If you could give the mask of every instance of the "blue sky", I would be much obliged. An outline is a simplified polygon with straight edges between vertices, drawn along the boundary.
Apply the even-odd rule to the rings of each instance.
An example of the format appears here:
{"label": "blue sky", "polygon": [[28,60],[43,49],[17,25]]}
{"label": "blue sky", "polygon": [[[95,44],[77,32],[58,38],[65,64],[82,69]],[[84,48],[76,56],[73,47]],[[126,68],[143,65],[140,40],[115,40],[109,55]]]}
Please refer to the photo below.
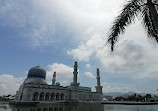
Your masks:
{"label": "blue sky", "polygon": [[0,90],[1,88],[0,95],[7,94],[15,94],[16,91],[25,79],[30,68],[39,65],[47,70],[47,80],[50,85],[51,83],[52,75],[55,70],[57,73],[57,80],[63,85],[69,85],[72,80],[72,73],[74,61],[78,61],[79,69],[79,76],[78,80],[82,86],[87,86],[92,87],[92,90],[95,91],[96,79],[95,80],[96,72],[96,68],[100,68],[101,76],[101,83],[104,87],[103,92],[130,92],[130,91],[146,93],[157,93],[158,75],[158,51],[156,50],[158,47],[157,43],[147,38],[146,33],[141,23],[141,18],[136,18],[135,23],[127,27],[125,34],[121,35],[119,41],[116,45],[115,51],[112,54],[109,47],[105,45],[107,39],[107,35],[110,25],[121,9],[124,0],[117,0],[113,1],[109,0],[67,0],[63,1],[59,0],[20,0],[5,0],[0,2]]}

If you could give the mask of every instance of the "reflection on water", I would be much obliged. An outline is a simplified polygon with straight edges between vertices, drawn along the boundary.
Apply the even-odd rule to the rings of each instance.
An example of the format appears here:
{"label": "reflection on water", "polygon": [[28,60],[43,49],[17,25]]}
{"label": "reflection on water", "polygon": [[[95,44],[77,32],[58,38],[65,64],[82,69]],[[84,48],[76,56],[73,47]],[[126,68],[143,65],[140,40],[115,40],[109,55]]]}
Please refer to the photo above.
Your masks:
{"label": "reflection on water", "polygon": [[104,111],[158,111],[158,105],[110,105],[106,104],[105,106],[104,104]]}
{"label": "reflection on water", "polygon": [[75,106],[69,105],[60,105],[46,106],[32,107],[14,107],[10,108],[13,110],[11,111],[104,111],[104,106],[102,105],[96,105],[92,104],[94,105],[79,105]]}
{"label": "reflection on water", "polygon": [[87,105],[74,105],[76,106],[70,105],[56,105],[46,106],[30,107],[20,107],[10,106],[7,104],[1,104],[0,102],[0,111],[158,111],[158,105],[112,105],[108,104],[102,105],[95,104]]}

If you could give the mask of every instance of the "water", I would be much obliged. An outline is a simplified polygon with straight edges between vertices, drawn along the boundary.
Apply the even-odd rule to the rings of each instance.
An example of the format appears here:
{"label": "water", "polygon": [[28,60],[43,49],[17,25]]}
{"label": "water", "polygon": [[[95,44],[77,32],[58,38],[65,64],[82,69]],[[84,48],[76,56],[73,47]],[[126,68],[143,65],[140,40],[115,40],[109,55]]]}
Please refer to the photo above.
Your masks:
{"label": "water", "polygon": [[158,105],[108,105],[110,104],[99,105],[95,104],[97,105],[91,104],[93,105],[79,105],[75,106],[69,105],[59,105],[47,106],[31,107],[17,107],[9,106],[9,104],[6,104],[0,103],[0,111],[158,111]]}

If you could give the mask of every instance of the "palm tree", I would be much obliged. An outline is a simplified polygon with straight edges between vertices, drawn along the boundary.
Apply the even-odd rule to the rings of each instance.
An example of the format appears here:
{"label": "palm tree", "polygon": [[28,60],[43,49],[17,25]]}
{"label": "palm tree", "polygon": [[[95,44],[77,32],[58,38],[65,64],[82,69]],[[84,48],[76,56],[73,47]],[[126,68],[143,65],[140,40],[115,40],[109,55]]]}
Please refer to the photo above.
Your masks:
{"label": "palm tree", "polygon": [[154,2],[151,0],[129,0],[124,6],[124,7],[121,12],[118,16],[113,23],[112,27],[110,28],[110,32],[108,36],[107,44],[110,44],[111,46],[111,51],[113,51],[115,43],[118,41],[119,34],[124,33],[125,31],[125,26],[127,26],[132,23],[132,20],[133,22],[136,16],[137,18],[138,14],[141,14],[143,19],[142,20],[142,21],[147,32],[148,37],[149,37],[157,41],[158,42],[158,9],[158,4],[156,4],[156,2],[157,0]]}

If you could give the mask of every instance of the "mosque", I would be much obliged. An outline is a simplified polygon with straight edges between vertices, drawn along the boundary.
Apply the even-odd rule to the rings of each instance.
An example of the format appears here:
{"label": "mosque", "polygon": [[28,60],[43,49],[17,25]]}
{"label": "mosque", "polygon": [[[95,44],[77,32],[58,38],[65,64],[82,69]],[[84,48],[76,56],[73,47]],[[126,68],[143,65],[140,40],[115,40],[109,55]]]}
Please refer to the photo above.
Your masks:
{"label": "mosque", "polygon": [[59,82],[56,83],[56,72],[54,72],[52,81],[52,85],[48,85],[46,81],[46,70],[39,66],[33,67],[29,70],[28,75],[24,82],[16,93],[15,100],[15,102],[23,102],[38,101],[38,102],[42,101],[47,102],[45,101],[53,102],[58,101],[56,102],[65,101],[87,101],[101,101],[102,99],[103,94],[102,91],[102,86],[100,86],[100,72],[98,68],[97,69],[96,74],[97,72],[97,78],[96,76],[97,81],[96,92],[92,92],[91,89],[91,87],[84,87],[79,85],[81,84],[77,82],[78,68],[77,62],[75,62],[74,65],[73,78],[73,82],[68,86],[61,86]]}

